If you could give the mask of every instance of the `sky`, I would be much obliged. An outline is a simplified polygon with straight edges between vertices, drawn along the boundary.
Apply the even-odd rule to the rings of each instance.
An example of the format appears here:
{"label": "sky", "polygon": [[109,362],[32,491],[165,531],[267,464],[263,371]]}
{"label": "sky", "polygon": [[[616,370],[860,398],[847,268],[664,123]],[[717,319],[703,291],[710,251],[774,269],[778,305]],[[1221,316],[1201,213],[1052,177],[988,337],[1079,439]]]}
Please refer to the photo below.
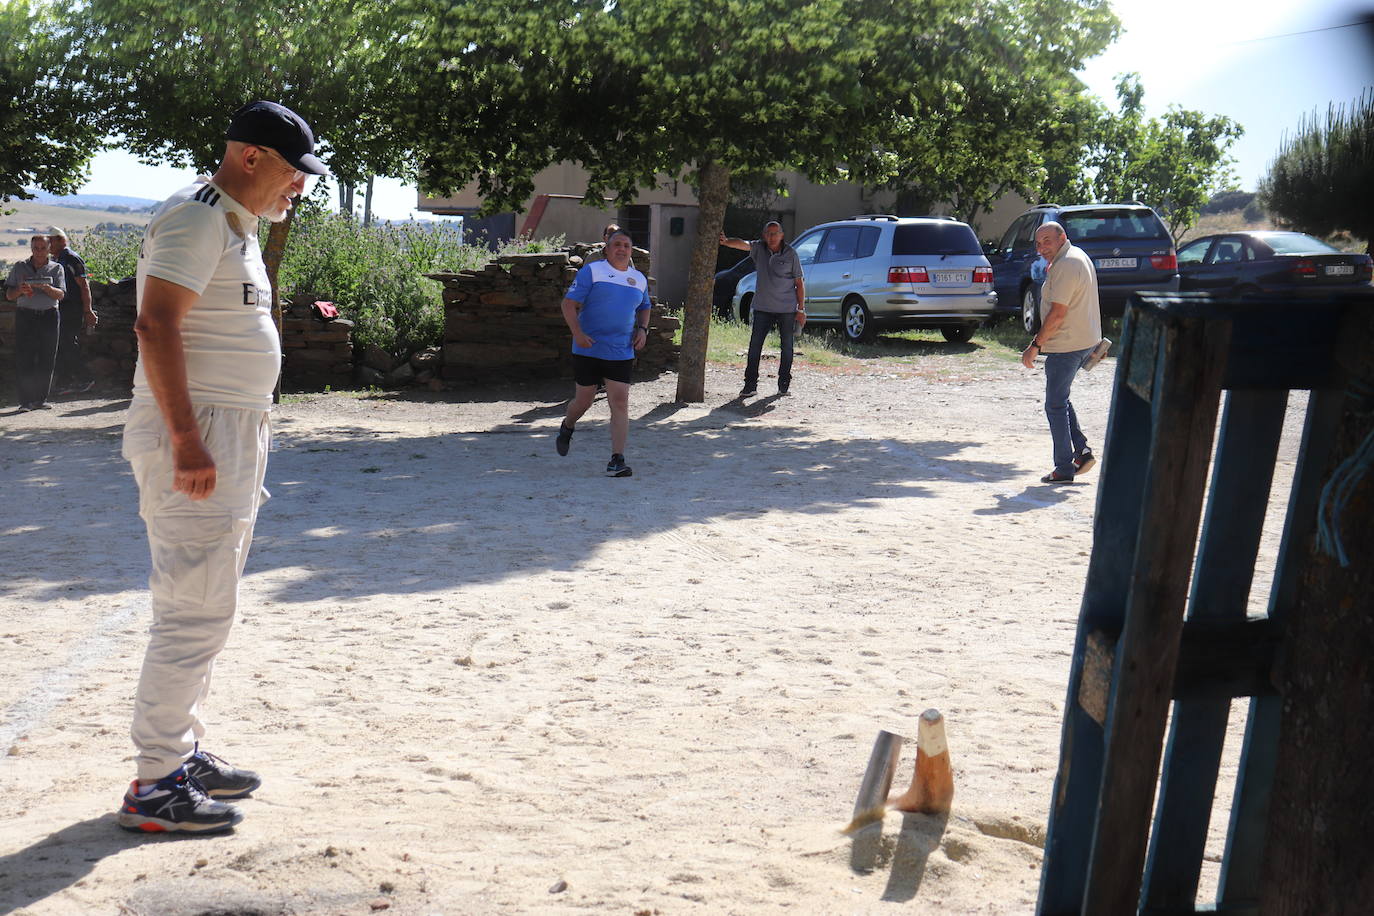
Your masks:
{"label": "sky", "polygon": [[[1241,189],[1255,190],[1287,133],[1295,132],[1303,117],[1334,103],[1350,104],[1374,83],[1374,25],[1367,29],[1342,27],[1374,13],[1374,0],[1313,0],[1304,4],[1264,4],[1249,0],[1120,0],[1112,5],[1123,24],[1123,36],[1103,54],[1090,62],[1081,75],[1092,92],[1114,106],[1116,75],[1130,71],[1141,74],[1147,115],[1160,116],[1172,105],[1232,118],[1245,128],[1245,135],[1231,149]],[[130,154],[112,149],[96,155],[84,193],[117,194],[162,200],[195,177],[190,171],[141,164]],[[373,211],[383,219],[423,218],[427,215],[415,210],[416,189],[391,178],[376,180]]]}

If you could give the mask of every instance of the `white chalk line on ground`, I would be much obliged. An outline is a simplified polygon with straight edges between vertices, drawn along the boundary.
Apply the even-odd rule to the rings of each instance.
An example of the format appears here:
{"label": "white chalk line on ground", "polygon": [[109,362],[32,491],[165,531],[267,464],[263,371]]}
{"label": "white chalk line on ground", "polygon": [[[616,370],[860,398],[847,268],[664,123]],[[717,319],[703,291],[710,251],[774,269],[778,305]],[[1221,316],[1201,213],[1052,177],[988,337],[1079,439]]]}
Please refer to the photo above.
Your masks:
{"label": "white chalk line on ground", "polygon": [[36,685],[5,709],[0,717],[0,761],[14,743],[45,722],[50,713],[64,700],[68,698],[78,676],[110,656],[118,634],[135,614],[150,608],[147,596],[142,596],[114,609],[98,621],[91,631],[71,647],[64,663],[38,672]]}

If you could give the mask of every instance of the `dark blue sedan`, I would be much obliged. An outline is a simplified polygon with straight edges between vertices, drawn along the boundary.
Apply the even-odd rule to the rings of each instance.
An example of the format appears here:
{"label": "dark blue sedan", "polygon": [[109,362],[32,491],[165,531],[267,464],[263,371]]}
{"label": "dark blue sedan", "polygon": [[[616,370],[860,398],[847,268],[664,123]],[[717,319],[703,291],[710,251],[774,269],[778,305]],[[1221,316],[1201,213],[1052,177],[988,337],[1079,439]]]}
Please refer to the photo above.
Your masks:
{"label": "dark blue sedan", "polygon": [[1181,289],[1208,291],[1221,295],[1294,294],[1324,294],[1339,290],[1370,285],[1372,261],[1370,255],[1344,253],[1322,241],[1302,233],[1283,231],[1247,231],[1205,236],[1180,247],[1177,254]]}

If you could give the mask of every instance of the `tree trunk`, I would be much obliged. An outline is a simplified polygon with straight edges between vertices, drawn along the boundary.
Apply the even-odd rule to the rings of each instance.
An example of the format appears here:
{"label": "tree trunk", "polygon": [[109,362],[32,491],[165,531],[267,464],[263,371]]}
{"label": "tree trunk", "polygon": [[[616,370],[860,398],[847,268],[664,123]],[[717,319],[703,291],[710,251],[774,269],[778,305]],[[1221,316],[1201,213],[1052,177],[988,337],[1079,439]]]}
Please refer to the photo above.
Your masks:
{"label": "tree trunk", "polygon": [[341,214],[349,217],[353,217],[353,198],[354,188],[352,184],[340,179],[338,190],[340,209]]}
{"label": "tree trunk", "polygon": [[[283,316],[280,304],[281,299],[278,284],[278,273],[295,213],[295,206],[287,211],[286,218],[280,222],[271,223],[266,247],[264,251],[264,262],[271,289],[273,317],[281,340],[283,332]],[[280,373],[274,393],[274,403],[280,402],[281,386]]]}
{"label": "tree trunk", "polygon": [[373,222],[372,206],[375,176],[369,175],[367,181],[365,192],[364,215],[363,226],[371,226]]}
{"label": "tree trunk", "polygon": [[699,208],[696,239],[693,248],[689,271],[676,399],[680,402],[704,402],[704,376],[710,324],[713,281],[725,211],[729,196],[730,172],[728,166],[709,160],[698,169]]}

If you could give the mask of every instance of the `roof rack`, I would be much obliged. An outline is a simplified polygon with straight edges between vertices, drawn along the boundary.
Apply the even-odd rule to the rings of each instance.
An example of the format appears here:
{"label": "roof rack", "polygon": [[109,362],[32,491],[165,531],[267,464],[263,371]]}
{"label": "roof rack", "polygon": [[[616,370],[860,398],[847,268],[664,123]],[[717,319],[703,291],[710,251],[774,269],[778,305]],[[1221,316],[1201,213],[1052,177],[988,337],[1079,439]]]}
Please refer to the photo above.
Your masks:
{"label": "roof rack", "polygon": [[1061,205],[1050,203],[1041,203],[1030,208],[1033,210],[1060,209]]}
{"label": "roof rack", "polygon": [[850,217],[851,220],[877,220],[898,221],[899,217],[887,214],[863,214]]}

